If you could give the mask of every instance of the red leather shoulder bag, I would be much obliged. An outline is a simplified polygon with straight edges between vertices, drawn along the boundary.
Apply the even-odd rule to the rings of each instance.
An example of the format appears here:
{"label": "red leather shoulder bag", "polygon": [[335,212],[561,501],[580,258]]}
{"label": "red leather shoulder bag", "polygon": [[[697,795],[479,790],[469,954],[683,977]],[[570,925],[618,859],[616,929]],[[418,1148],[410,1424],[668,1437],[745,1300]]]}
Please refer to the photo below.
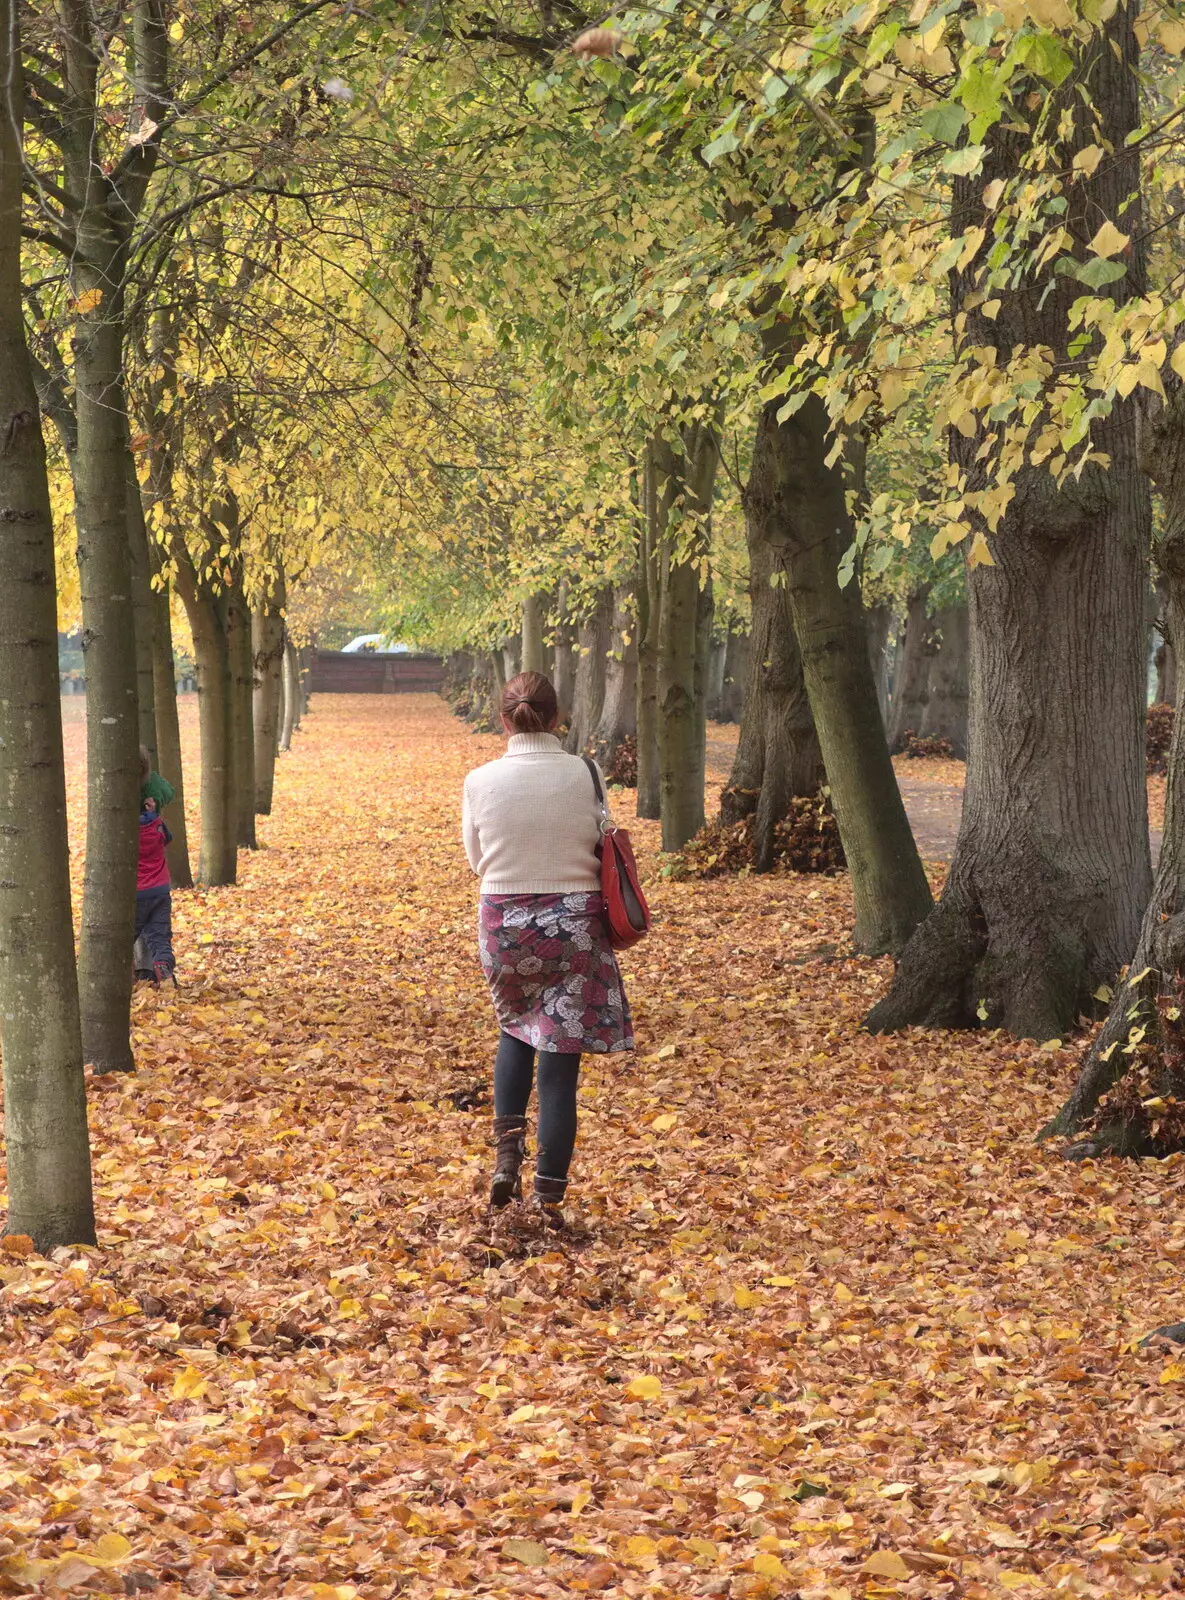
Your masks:
{"label": "red leather shoulder bag", "polygon": [[626,949],[640,941],[651,927],[651,916],[641,885],[629,835],[625,829],[613,826],[609,818],[604,791],[596,763],[586,756],[582,757],[590,772],[601,813],[601,840],[598,850],[600,862],[603,911],[609,943],[615,949]]}

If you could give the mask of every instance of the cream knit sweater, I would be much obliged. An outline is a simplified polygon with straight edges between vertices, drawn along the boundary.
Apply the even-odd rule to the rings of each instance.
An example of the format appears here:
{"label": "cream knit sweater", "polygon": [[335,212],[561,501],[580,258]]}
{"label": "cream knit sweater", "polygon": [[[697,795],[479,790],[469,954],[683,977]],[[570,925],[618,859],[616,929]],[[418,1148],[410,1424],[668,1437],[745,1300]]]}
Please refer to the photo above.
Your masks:
{"label": "cream knit sweater", "polygon": [[599,888],[600,870],[595,850],[599,840],[600,811],[589,770],[581,758],[567,754],[552,734],[516,734],[509,738],[506,755],[469,772],[464,784],[462,830],[468,862],[481,879],[481,894],[517,894],[587,892]]}

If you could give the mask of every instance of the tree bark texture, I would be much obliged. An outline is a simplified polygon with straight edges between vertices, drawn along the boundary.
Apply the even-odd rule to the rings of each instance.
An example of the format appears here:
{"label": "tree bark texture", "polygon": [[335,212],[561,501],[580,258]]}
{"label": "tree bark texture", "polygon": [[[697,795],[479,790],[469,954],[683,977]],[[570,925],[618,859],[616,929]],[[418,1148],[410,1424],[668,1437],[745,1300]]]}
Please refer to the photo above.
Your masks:
{"label": "tree bark texture", "polygon": [[614,588],[605,666],[605,685],[600,714],[591,737],[592,752],[604,772],[610,768],[623,741],[637,735],[637,648],[632,585],[624,584]]}
{"label": "tree bark texture", "polygon": [[931,650],[926,703],[917,731],[921,737],[944,737],[950,742],[952,757],[966,759],[969,709],[969,687],[970,625],[967,605],[963,603],[939,609],[930,620],[929,635]]}
{"label": "tree bark texture", "polygon": [[804,678],[841,838],[850,870],[855,911],[854,944],[867,954],[899,950],[932,905],[930,892],[902,802],[888,748],[869,656],[859,585],[838,586],[839,562],[855,536],[842,466],[828,466],[829,424],[823,401],[813,395],[785,422],[776,421],[777,402],[768,403],[766,425],[777,428],[777,446],[756,455],[747,494],[786,573],[792,615],[802,657]]}
{"label": "tree bark texture", "polygon": [[565,747],[570,753],[581,754],[590,742],[600,719],[605,695],[607,656],[612,618],[613,592],[607,588],[597,595],[591,614],[579,624],[577,636],[575,684],[570,728],[565,740]]}
{"label": "tree bark texture", "polygon": [[[58,672],[54,541],[40,416],[22,326],[21,269],[22,114],[16,0],[0,0],[0,436],[7,442],[0,452],[0,665],[0,745],[4,753],[4,780],[0,785],[0,1043],[2,1047],[8,1200],[7,1233],[30,1235],[42,1255],[61,1245],[95,1244],[95,1235],[78,990],[70,896],[65,786]],[[130,965],[130,942],[122,955]]]}
{"label": "tree bark texture", "polygon": [[886,602],[879,602],[866,609],[869,654],[883,725],[888,729],[890,712],[889,697],[889,639],[892,622],[892,607]]}
{"label": "tree bark texture", "polygon": [[547,665],[544,638],[544,617],[546,598],[543,594],[533,594],[526,597],[522,604],[521,635],[521,651],[522,671],[547,675]]}
{"label": "tree bark texture", "polygon": [[678,428],[678,448],[666,434],[655,435],[655,450],[661,538],[657,668],[659,783],[663,850],[680,850],[705,824],[706,713],[707,670],[713,612],[711,578],[707,571],[711,511],[719,456],[715,429],[709,424],[698,422]]}
{"label": "tree bark texture", "polygon": [[[1179,685],[1173,734],[1168,758],[1163,839],[1155,877],[1128,972],[1115,991],[1104,1026],[1090,1046],[1075,1086],[1059,1113],[1042,1129],[1039,1138],[1077,1133],[1097,1113],[1106,1095],[1123,1079],[1133,1062],[1132,1038],[1139,1033],[1143,1050],[1156,1050],[1162,1036],[1156,999],[1173,991],[1185,970],[1185,719]],[[1155,551],[1164,589],[1165,622],[1172,637],[1185,637],[1185,504],[1185,392],[1170,380],[1168,403],[1144,423],[1140,455],[1145,470],[1161,491],[1164,527]],[[1123,1120],[1102,1115],[1100,1126],[1080,1154],[1115,1153],[1144,1154]],[[1164,1090],[1185,1098],[1185,1083],[1165,1083]]]}
{"label": "tree bark texture", "polygon": [[[990,1026],[1041,1039],[1062,1034],[1093,1008],[1092,996],[1133,954],[1150,885],[1143,742],[1145,605],[1150,503],[1136,454],[1134,405],[1122,402],[1092,429],[1092,443],[1109,457],[1108,469],[1091,466],[1059,487],[1045,465],[1025,469],[990,545],[994,562],[967,572],[971,640],[970,749],[960,831],[943,898],[903,953],[892,987],[868,1017],[870,1027],[973,1025],[981,1012]],[[1134,237],[1120,294],[1140,294],[1146,281],[1138,198],[1138,157],[1123,141],[1140,120],[1131,9],[1123,8],[1080,46],[1077,68],[1058,95],[1067,135],[1055,153],[1059,167],[1070,170],[1075,152],[1104,139],[1115,154],[1078,183],[1066,225],[1080,254],[1105,218]],[[994,322],[977,307],[979,257],[954,281],[953,310],[966,315],[966,342],[998,349],[1002,362],[1017,348],[1045,347],[1055,363],[1070,360],[1068,314],[1081,286],[1048,268],[1004,297]],[[984,220],[984,186],[1022,170],[1030,135],[1008,119],[991,130],[983,173],[955,181],[953,229],[956,234]],[[985,438],[982,424],[967,437],[953,432],[952,453],[973,492],[987,487],[991,463],[978,459]]]}
{"label": "tree bark texture", "polygon": [[154,703],[156,722],[156,751],[157,769],[173,787],[175,798],[166,818],[173,838],[166,851],[172,886],[180,890],[194,886],[189,856],[185,807],[185,792],[172,639],[170,594],[166,585],[153,590],[154,625],[153,631]]}
{"label": "tree bark texture", "polygon": [[657,670],[660,606],[659,568],[661,544],[655,439],[647,443],[642,476],[642,514],[640,522],[638,613],[637,740],[638,760],[637,816],[657,820],[661,813],[658,736],[658,679]]}
{"label": "tree bark texture", "polygon": [[718,721],[723,691],[727,639],[712,639],[708,651],[708,664],[706,706],[706,715],[709,721]]}
{"label": "tree bark texture", "polygon": [[745,495],[746,527],[750,566],[751,632],[749,637],[748,672],[737,750],[727,786],[721,795],[721,820],[728,825],[754,814],[754,866],[761,873],[774,866],[774,830],[796,796],[814,796],[825,781],[822,758],[806,688],[785,573],[776,549],[777,530],[762,519],[771,504],[765,497]]}
{"label": "tree bark texture", "polygon": [[1167,704],[1176,705],[1178,680],[1177,659],[1172,645],[1166,637],[1156,649],[1155,660],[1157,677],[1156,686],[1156,700],[1158,704]]}
{"label": "tree bark texture", "polygon": [[908,598],[904,629],[903,644],[889,725],[889,748],[896,753],[904,747],[907,733],[919,733],[927,705],[932,656],[930,619],[928,611],[929,587],[928,583],[913,591]]}
{"label": "tree bark texture", "polygon": [[284,613],[286,594],[283,572],[278,572],[270,587],[268,594],[255,609],[252,619],[252,643],[254,678],[254,704],[253,708],[255,796],[254,809],[258,814],[268,815],[272,810],[276,754],[279,741],[279,721],[282,667],[285,650],[285,632]]}

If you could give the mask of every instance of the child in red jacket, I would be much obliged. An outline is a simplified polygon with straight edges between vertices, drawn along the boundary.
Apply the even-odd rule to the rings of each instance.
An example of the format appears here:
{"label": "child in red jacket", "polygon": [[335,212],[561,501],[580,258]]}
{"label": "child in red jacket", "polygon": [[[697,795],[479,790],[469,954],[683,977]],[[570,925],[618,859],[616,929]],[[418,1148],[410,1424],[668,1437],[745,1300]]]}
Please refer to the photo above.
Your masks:
{"label": "child in red jacket", "polygon": [[160,816],[157,801],[152,795],[142,799],[139,821],[139,852],[135,926],[136,948],[134,957],[137,977],[154,981],[157,985],[171,978],[176,986],[175,965],[171,927],[171,885],[164,848],[173,837]]}

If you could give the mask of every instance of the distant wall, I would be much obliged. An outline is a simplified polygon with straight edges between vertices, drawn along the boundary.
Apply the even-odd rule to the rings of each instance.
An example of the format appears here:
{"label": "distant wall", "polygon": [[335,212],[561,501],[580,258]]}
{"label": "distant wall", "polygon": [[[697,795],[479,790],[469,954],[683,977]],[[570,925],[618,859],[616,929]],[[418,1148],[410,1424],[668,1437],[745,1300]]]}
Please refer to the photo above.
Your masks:
{"label": "distant wall", "polygon": [[370,652],[347,653],[317,650],[313,654],[308,683],[309,693],[372,693],[379,694],[440,692],[444,679],[444,664],[441,658],[432,655]]}

